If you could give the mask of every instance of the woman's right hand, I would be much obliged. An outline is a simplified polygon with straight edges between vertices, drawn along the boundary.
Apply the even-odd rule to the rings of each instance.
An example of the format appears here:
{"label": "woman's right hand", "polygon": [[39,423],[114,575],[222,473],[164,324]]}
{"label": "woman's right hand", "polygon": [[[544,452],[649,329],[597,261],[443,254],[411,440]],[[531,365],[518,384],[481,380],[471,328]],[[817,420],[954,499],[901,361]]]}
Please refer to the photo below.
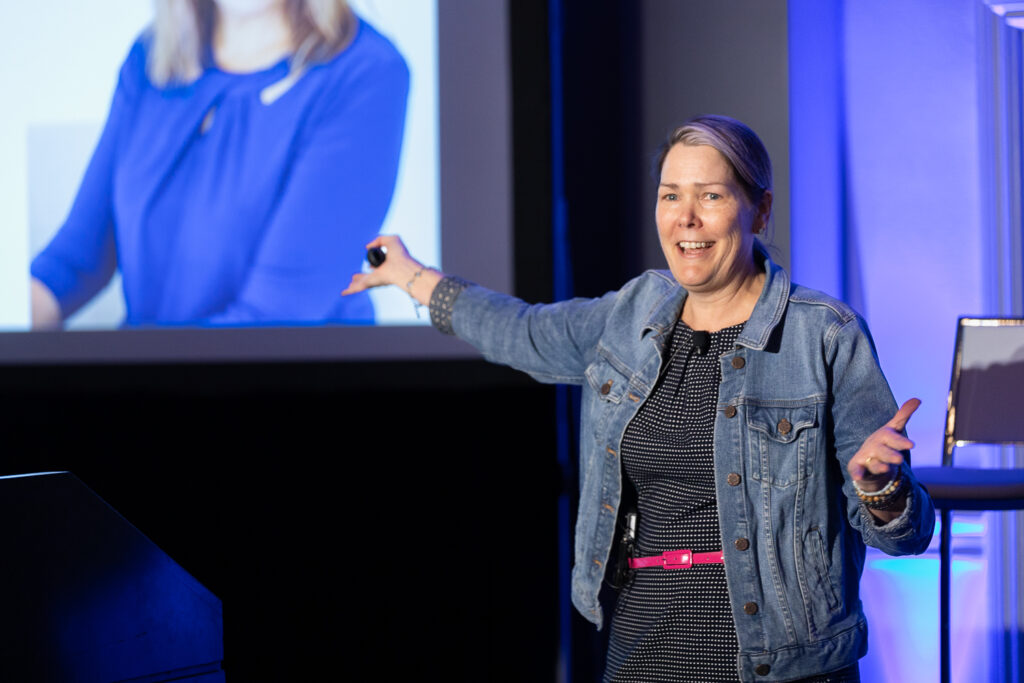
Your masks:
{"label": "woman's right hand", "polygon": [[869,436],[848,463],[847,468],[851,478],[862,490],[873,491],[881,489],[895,476],[904,461],[902,451],[909,450],[914,447],[914,442],[904,435],[903,431],[911,416],[921,404],[920,399],[912,398],[903,404],[892,419]]}
{"label": "woman's right hand", "polygon": [[340,293],[346,295],[357,293],[373,287],[388,285],[398,285],[421,304],[428,305],[434,288],[445,275],[435,269],[426,267],[411,256],[400,238],[395,235],[382,235],[367,244],[365,248],[382,247],[386,249],[386,259],[381,265],[365,273],[354,273],[349,286]]}

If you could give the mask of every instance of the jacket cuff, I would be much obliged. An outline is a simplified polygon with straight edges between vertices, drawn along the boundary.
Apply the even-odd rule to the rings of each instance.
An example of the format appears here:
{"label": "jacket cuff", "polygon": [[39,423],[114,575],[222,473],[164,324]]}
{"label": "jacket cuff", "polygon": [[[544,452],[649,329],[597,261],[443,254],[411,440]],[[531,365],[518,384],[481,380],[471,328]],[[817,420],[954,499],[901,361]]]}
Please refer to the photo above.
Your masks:
{"label": "jacket cuff", "polygon": [[860,507],[860,513],[865,524],[870,526],[873,532],[896,538],[904,536],[914,531],[914,527],[911,522],[914,511],[914,491],[911,487],[907,492],[905,507],[899,516],[883,524],[879,524],[879,520],[873,516],[868,507],[861,502]]}
{"label": "jacket cuff", "polygon": [[439,331],[448,335],[455,335],[452,325],[452,314],[455,302],[458,297],[471,283],[457,276],[449,276],[444,277],[434,288],[429,304],[429,312],[433,326]]}

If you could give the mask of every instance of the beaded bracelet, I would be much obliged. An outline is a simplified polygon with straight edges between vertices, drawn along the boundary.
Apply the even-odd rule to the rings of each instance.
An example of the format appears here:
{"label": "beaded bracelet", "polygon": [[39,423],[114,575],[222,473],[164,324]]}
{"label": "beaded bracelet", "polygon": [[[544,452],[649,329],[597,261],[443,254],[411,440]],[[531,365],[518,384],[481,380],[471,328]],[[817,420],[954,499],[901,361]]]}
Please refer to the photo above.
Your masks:
{"label": "beaded bracelet", "polygon": [[888,481],[886,486],[879,490],[868,492],[860,488],[856,481],[853,482],[854,489],[858,496],[863,499],[868,498],[885,497],[894,491],[899,484],[901,479],[898,474]]}
{"label": "beaded bracelet", "polygon": [[879,510],[885,510],[895,507],[903,493],[905,479],[897,475],[884,487],[878,491],[866,492],[859,487],[856,482],[853,483],[854,489],[862,503],[869,508]]}

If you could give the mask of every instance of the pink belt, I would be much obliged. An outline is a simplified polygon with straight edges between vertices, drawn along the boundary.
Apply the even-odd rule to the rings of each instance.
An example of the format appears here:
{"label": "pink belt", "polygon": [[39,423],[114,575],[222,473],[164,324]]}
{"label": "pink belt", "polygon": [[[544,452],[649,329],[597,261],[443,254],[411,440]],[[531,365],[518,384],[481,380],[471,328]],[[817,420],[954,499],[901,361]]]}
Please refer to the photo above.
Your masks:
{"label": "pink belt", "polygon": [[724,564],[724,556],[723,551],[719,551],[703,553],[694,553],[690,550],[665,551],[661,555],[638,558],[630,558],[628,566],[632,569],[660,566],[664,569],[686,569],[695,564]]}

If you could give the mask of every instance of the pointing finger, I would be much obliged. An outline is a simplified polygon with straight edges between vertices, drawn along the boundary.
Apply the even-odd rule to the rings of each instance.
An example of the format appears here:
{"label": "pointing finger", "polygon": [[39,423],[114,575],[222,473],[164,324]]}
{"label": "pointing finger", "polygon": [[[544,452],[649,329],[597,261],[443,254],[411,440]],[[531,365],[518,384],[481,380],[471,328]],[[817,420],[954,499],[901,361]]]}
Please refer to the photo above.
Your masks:
{"label": "pointing finger", "polygon": [[897,431],[904,429],[911,416],[921,404],[920,400],[916,398],[911,398],[902,405],[896,414],[886,425]]}

